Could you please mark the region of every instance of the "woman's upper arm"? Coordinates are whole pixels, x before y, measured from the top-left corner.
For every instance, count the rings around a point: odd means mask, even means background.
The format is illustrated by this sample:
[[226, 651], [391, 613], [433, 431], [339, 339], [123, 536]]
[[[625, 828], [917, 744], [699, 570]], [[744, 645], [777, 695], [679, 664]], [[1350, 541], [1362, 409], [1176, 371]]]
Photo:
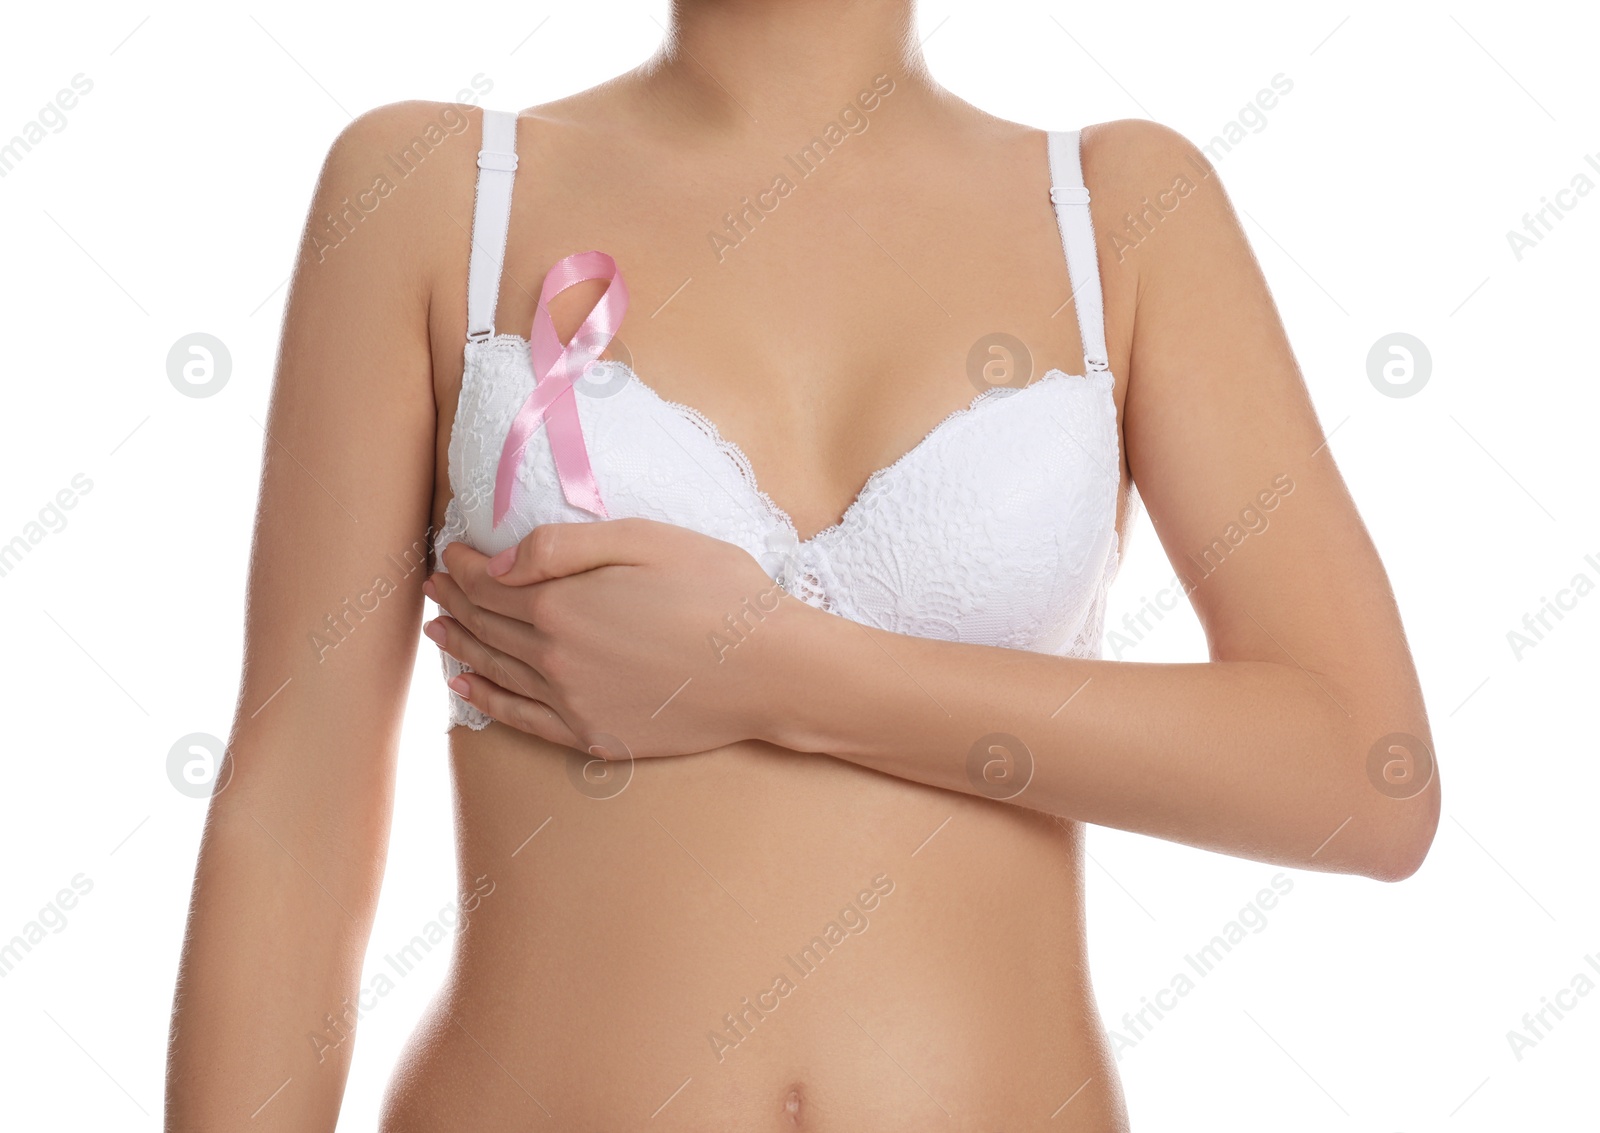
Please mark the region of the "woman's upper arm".
[[[1111, 328], [1127, 385], [1123, 432], [1129, 468], [1163, 547], [1189, 593], [1216, 660], [1273, 662], [1291, 666], [1322, 693], [1364, 778], [1369, 748], [1397, 732], [1432, 747], [1421, 692], [1385, 571], [1331, 455], [1262, 271], [1214, 170], [1195, 146], [1165, 127], [1130, 120], [1085, 132], [1085, 165], [1092, 189], [1102, 267], [1111, 308], [1134, 314]], [[1418, 809], [1437, 813], [1437, 776], [1433, 773]]]
[[434, 276], [458, 185], [442, 155], [426, 174], [381, 193], [374, 186], [425, 123], [428, 103], [401, 103], [364, 114], [338, 136], [321, 171], [292, 278], [263, 445], [263, 467], [249, 574], [243, 675], [224, 773], [207, 815], [174, 1007], [168, 1075], [167, 1128], [181, 1130], [257, 1125], [286, 1129], [333, 1128], [352, 1048], [324, 1024], [354, 994], [376, 904], [388, 834], [397, 739], [419, 635], [434, 480], [436, 419], [428, 317]]
[[383, 196], [374, 186], [389, 170], [386, 155], [405, 148], [424, 104], [402, 103], [374, 110], [353, 121], [332, 145], [319, 179], [292, 278], [264, 440], [262, 476], [249, 578], [243, 678], [232, 740], [232, 778], [220, 800], [252, 801], [297, 829], [381, 839], [387, 828], [393, 756], [416, 649], [429, 544], [436, 423], [428, 329], [431, 277], [429, 241], [418, 235], [438, 229], [430, 186], [400, 185]]

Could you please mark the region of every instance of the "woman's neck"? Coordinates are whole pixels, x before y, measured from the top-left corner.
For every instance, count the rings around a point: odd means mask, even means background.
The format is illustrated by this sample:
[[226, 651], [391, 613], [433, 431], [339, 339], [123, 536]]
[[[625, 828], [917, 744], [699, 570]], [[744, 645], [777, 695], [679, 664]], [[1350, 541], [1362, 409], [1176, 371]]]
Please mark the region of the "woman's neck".
[[894, 81], [897, 103], [938, 102], [943, 93], [928, 74], [916, 36], [913, 0], [674, 0], [666, 37], [660, 51], [635, 74], [657, 106], [701, 132], [709, 130], [732, 137], [810, 132], [886, 74]]

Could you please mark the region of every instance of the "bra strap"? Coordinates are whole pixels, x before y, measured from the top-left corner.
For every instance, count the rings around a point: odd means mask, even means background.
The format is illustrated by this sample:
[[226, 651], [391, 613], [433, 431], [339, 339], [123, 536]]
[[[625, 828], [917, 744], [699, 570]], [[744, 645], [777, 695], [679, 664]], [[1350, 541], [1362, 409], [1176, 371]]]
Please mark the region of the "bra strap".
[[468, 341], [483, 341], [493, 336], [503, 262], [508, 236], [514, 174], [517, 167], [516, 140], [516, 116], [513, 112], [485, 109], [482, 114], [482, 144], [477, 161], [478, 169], [467, 293]]
[[1089, 372], [1105, 372], [1109, 367], [1105, 336], [1102, 293], [1097, 253], [1089, 206], [1090, 196], [1083, 179], [1080, 148], [1080, 130], [1049, 132], [1048, 151], [1052, 186], [1049, 194], [1057, 217], [1078, 317], [1086, 367]]

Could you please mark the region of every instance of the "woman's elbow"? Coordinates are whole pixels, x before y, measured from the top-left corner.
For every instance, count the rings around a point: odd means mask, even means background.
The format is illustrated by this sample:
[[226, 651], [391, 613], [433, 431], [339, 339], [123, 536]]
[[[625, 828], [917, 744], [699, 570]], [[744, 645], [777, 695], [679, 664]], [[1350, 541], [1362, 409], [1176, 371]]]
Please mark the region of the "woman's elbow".
[[1441, 792], [1436, 768], [1429, 781], [1415, 794], [1402, 798], [1385, 795], [1378, 800], [1381, 805], [1375, 808], [1380, 831], [1366, 873], [1375, 880], [1394, 882], [1406, 880], [1420, 869], [1433, 844], [1441, 812]]

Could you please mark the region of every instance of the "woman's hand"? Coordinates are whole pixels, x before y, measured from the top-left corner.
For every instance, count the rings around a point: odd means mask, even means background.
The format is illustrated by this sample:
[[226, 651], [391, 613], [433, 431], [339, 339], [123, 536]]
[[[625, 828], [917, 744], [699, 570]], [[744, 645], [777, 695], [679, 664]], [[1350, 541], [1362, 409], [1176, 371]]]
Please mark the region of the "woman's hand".
[[515, 547], [491, 559], [457, 541], [442, 552], [449, 573], [434, 574], [424, 589], [447, 613], [423, 628], [444, 651], [475, 670], [450, 682], [455, 691], [492, 718], [517, 729], [606, 758], [665, 756], [699, 752], [764, 735], [761, 717], [778, 682], [773, 664], [784, 652], [782, 642], [812, 609], [784, 592], [743, 549], [685, 528], [642, 519], [542, 525]]

